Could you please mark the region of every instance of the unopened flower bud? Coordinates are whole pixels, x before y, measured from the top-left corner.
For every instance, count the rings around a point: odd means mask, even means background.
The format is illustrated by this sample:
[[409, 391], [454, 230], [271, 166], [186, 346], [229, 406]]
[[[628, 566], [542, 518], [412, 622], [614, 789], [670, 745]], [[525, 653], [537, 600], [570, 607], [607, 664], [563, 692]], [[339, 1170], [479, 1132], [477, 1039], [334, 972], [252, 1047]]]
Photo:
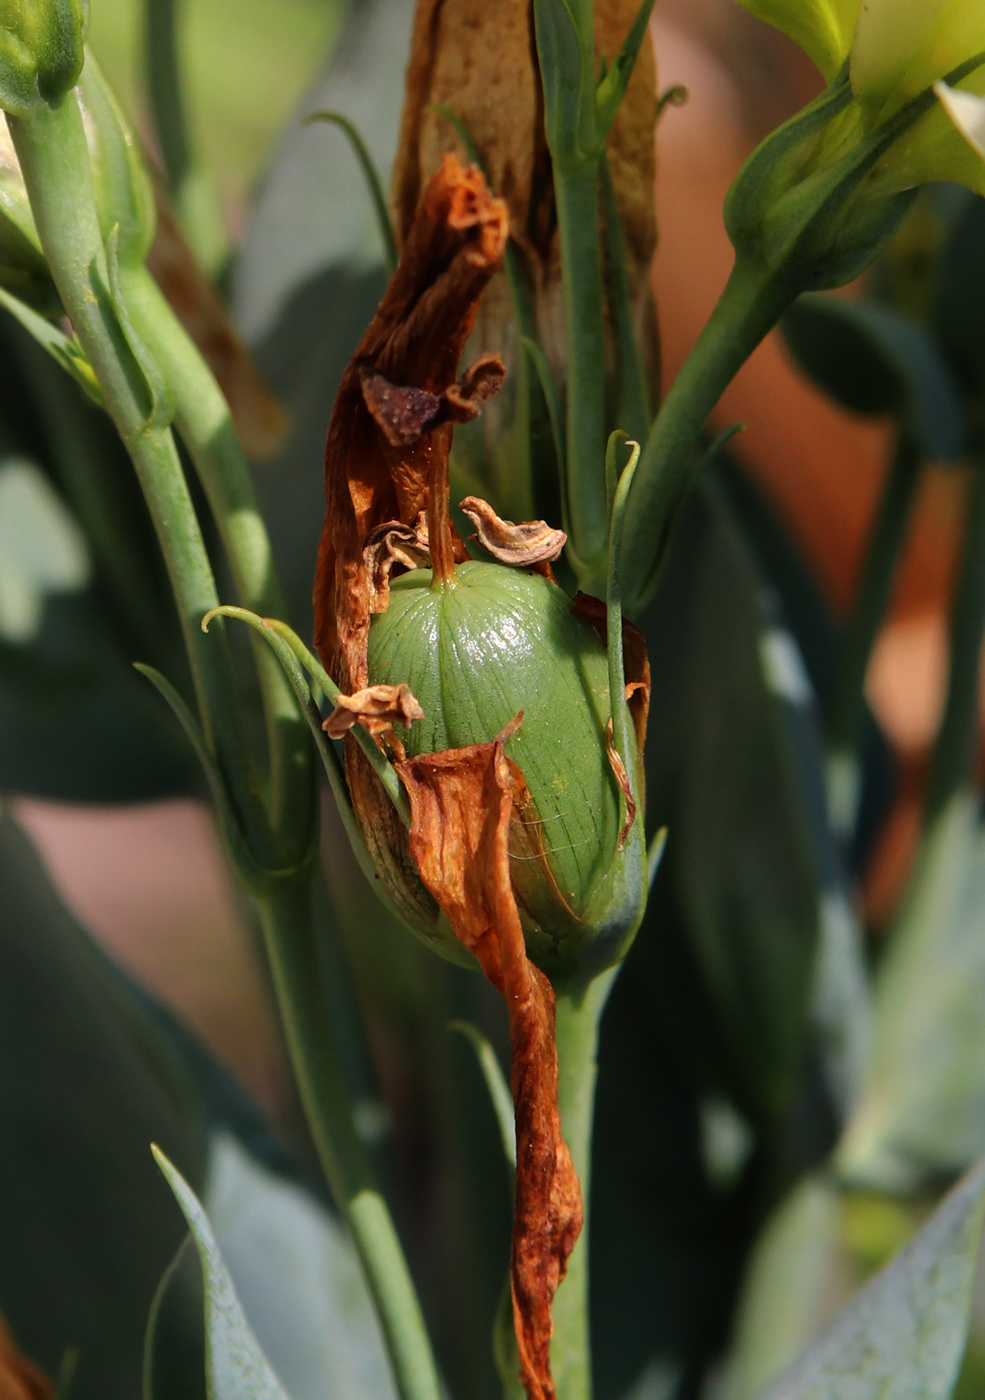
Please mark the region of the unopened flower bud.
[[83, 67], [85, 35], [88, 23], [88, 0], [0, 0], [0, 105], [6, 111], [21, 117], [39, 103], [54, 104], [74, 86]]

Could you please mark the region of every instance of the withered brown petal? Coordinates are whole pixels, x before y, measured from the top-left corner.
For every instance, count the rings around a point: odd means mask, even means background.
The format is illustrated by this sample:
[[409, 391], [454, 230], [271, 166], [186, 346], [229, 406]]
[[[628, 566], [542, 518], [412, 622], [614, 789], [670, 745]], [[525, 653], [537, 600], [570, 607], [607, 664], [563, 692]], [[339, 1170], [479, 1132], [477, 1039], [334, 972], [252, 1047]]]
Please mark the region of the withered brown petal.
[[54, 1389], [46, 1377], [21, 1354], [4, 1320], [0, 1316], [0, 1400], [54, 1400]]
[[[411, 442], [393, 443], [378, 424], [364, 398], [362, 372], [368, 369], [390, 383], [440, 398], [455, 380], [462, 350], [472, 328], [479, 298], [501, 260], [509, 230], [504, 202], [491, 197], [481, 173], [448, 156], [426, 188], [403, 245], [402, 260], [343, 377], [328, 430], [325, 464], [327, 511], [320, 545], [315, 588], [315, 641], [328, 670], [344, 691], [351, 692], [367, 685], [366, 656], [374, 590], [363, 554], [364, 543], [374, 528], [389, 520], [411, 525], [428, 504], [430, 483], [446, 483], [452, 428], [447, 422]], [[462, 541], [452, 535], [454, 558], [468, 557]]]
[[426, 528], [407, 526], [398, 521], [389, 521], [372, 530], [363, 547], [363, 558], [371, 588], [370, 609], [373, 613], [386, 611], [389, 601], [389, 579], [394, 564], [398, 564], [409, 570], [430, 566], [430, 557]]
[[517, 1137], [517, 1158], [511, 1272], [514, 1319], [523, 1385], [530, 1400], [553, 1400], [555, 1392], [550, 1368], [551, 1304], [582, 1226], [582, 1206], [579, 1182], [561, 1131], [557, 1098], [558, 1077], [554, 995], [548, 979], [528, 960], [509, 871], [509, 843], [512, 806], [512, 776], [503, 748], [519, 721], [519, 716], [493, 742], [419, 757], [397, 765], [411, 802], [410, 845], [423, 882], [449, 920], [459, 940], [475, 954], [488, 978], [504, 996], [509, 1014], [512, 1058], [511, 1076]]
[[626, 818], [617, 840], [617, 850], [621, 851], [624, 847], [626, 839], [636, 819], [637, 807], [625, 765], [614, 743], [613, 725], [611, 717], [606, 726], [606, 746], [607, 756], [614, 775], [626, 801]]
[[[623, 642], [626, 695], [636, 735], [638, 751], [642, 755], [645, 742], [651, 684], [650, 668], [644, 635], [634, 624], [623, 617]], [[571, 611], [583, 617], [596, 629], [604, 644], [607, 640], [607, 611], [605, 602], [580, 591], [576, 594]]]
[[375, 421], [382, 430], [391, 446], [397, 447], [415, 444], [428, 430], [440, 423], [443, 404], [442, 397], [423, 390], [394, 384], [377, 371], [364, 368], [359, 372], [364, 399]]
[[360, 690], [350, 696], [340, 695], [336, 697], [334, 709], [322, 726], [330, 738], [340, 739], [359, 721], [372, 735], [379, 735], [397, 723], [406, 728], [413, 722], [424, 718], [424, 711], [406, 683], [397, 685], [377, 684]]
[[499, 517], [487, 501], [470, 495], [460, 502], [460, 508], [476, 525], [477, 533], [474, 537], [487, 552], [502, 563], [519, 567], [557, 559], [565, 546], [567, 537], [562, 530], [552, 528], [543, 520], [517, 524]]

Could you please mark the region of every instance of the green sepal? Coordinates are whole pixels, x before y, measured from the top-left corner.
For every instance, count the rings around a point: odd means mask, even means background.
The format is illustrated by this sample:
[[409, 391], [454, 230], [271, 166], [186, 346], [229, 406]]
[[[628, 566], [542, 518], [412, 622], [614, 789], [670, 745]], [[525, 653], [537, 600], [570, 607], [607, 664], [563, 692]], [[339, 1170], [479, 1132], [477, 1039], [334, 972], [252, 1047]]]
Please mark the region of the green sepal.
[[84, 43], [89, 17], [88, 0], [0, 0], [0, 108], [22, 118], [39, 105], [53, 105], [75, 85], [84, 64]]

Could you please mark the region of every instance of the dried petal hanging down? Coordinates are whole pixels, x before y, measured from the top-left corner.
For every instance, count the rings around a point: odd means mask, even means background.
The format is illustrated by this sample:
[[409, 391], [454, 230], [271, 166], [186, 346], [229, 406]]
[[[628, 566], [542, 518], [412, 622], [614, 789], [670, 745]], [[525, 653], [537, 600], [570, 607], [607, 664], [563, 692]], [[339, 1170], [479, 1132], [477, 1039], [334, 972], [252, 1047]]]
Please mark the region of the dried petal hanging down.
[[407, 684], [376, 684], [360, 690], [351, 696], [341, 695], [336, 697], [334, 709], [322, 726], [331, 739], [341, 739], [358, 721], [373, 735], [383, 734], [395, 724], [407, 727], [413, 722], [424, 718], [424, 712]]
[[511, 1271], [514, 1317], [523, 1385], [530, 1400], [553, 1400], [554, 1388], [550, 1370], [551, 1304], [582, 1226], [582, 1207], [579, 1182], [561, 1133], [557, 1102], [557, 1060], [554, 1031], [554, 994], [548, 979], [528, 960], [510, 876], [509, 847], [514, 776], [503, 747], [522, 719], [520, 715], [493, 742], [414, 758], [397, 765], [412, 805], [410, 844], [424, 883], [452, 925], [460, 942], [476, 956], [488, 978], [504, 996], [509, 1014], [512, 1055], [512, 1082], [517, 1136], [517, 1162]]
[[543, 520], [516, 524], [498, 516], [488, 502], [470, 495], [460, 502], [460, 508], [477, 526], [477, 534], [471, 537], [501, 563], [521, 567], [556, 560], [566, 544], [567, 536], [562, 530], [552, 528]]
[[[481, 173], [449, 156], [428, 184], [404, 242], [402, 261], [343, 378], [332, 415], [326, 446], [326, 491], [328, 508], [321, 541], [315, 587], [315, 640], [329, 672], [347, 693], [367, 685], [366, 654], [370, 616], [379, 601], [363, 553], [368, 538], [378, 526], [395, 520], [409, 526], [442, 493], [429, 491], [431, 481], [445, 485], [452, 430], [451, 422], [440, 423], [412, 441], [393, 443], [377, 422], [364, 397], [365, 371], [375, 372], [391, 384], [441, 398], [455, 382], [461, 351], [472, 327], [480, 295], [499, 264], [508, 234], [506, 204], [491, 197]], [[456, 559], [468, 557], [463, 544], [451, 536]], [[489, 383], [489, 367], [477, 376], [480, 383]], [[473, 401], [480, 395], [466, 382]]]
[[20, 1353], [12, 1336], [4, 1321], [0, 1317], [0, 1397], [4, 1400], [54, 1400], [54, 1390], [47, 1378]]

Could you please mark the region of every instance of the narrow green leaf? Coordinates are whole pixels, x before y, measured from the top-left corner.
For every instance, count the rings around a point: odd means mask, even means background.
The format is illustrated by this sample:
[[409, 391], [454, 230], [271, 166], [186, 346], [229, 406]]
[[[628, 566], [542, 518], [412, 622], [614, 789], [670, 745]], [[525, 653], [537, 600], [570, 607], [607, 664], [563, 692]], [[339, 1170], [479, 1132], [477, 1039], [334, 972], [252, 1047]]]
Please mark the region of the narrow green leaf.
[[157, 1147], [152, 1147], [153, 1155], [173, 1192], [191, 1231], [199, 1252], [205, 1288], [207, 1391], [210, 1400], [288, 1400], [287, 1395], [267, 1361], [246, 1318], [208, 1220], [197, 1197], [177, 1170]]
[[[321, 110], [308, 115], [304, 121], [305, 126], [321, 120], [336, 125], [347, 137], [359, 164], [372, 201], [377, 222], [384, 248], [385, 262], [388, 277], [393, 277], [400, 259], [382, 179], [366, 143], [355, 124], [338, 111]], [[442, 109], [445, 116], [451, 116]]]
[[514, 1110], [512, 1095], [494, 1050], [490, 1042], [475, 1025], [466, 1021], [454, 1021], [449, 1024], [449, 1030], [458, 1031], [468, 1039], [474, 1050], [489, 1093], [490, 1098], [497, 1120], [507, 1161], [514, 1170], [516, 1166], [516, 1144]]
[[969, 1305], [985, 1199], [985, 1162], [983, 1158], [943, 1202], [912, 1242], [840, 1312], [831, 1326], [765, 1394], [764, 1400], [948, 1400], [964, 1350]]
[[646, 36], [650, 17], [654, 6], [654, 0], [643, 0], [632, 26], [619, 52], [599, 83], [596, 95], [596, 117], [600, 141], [604, 141], [611, 127], [628, 85], [639, 51]]
[[0, 303], [56, 362], [74, 378], [92, 400], [100, 406], [104, 406], [102, 394], [90, 365], [75, 337], [69, 337], [55, 325], [4, 289], [0, 288]]

